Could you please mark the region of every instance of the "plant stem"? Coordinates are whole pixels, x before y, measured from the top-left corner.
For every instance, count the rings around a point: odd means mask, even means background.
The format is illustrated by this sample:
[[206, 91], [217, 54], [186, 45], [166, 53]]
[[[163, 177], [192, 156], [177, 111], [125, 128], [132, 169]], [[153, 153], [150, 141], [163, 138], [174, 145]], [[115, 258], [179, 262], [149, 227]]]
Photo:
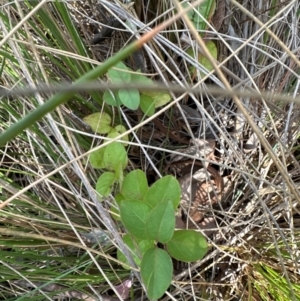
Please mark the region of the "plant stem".
[[[5, 145], [6, 143], [14, 138], [25, 129], [29, 127], [60, 105], [66, 103], [74, 94], [73, 90], [65, 92], [58, 93], [51, 98], [44, 104], [39, 107], [11, 126], [5, 131], [0, 135], [0, 146]], [[114, 56], [110, 58], [102, 64], [84, 75], [76, 81], [73, 85], [73, 87], [95, 80], [104, 74], [109, 69], [119, 62], [123, 60], [136, 51], [141, 47], [141, 42], [135, 41], [129, 45]]]
[[[194, 7], [198, 5], [205, 0], [195, 0], [191, 6], [187, 8], [182, 10], [172, 17], [145, 34], [138, 40], [136, 40], [120, 51], [101, 65], [90, 71], [77, 80], [72, 87], [94, 80], [101, 76], [110, 68], [136, 51], [143, 46], [143, 44], [150, 40], [159, 32], [171, 24]], [[0, 146], [4, 145], [9, 141], [16, 137], [21, 132], [32, 125], [60, 105], [68, 101], [75, 93], [71, 91], [59, 93], [53, 96], [50, 100], [27, 115], [19, 121], [11, 126], [5, 131], [0, 135]]]

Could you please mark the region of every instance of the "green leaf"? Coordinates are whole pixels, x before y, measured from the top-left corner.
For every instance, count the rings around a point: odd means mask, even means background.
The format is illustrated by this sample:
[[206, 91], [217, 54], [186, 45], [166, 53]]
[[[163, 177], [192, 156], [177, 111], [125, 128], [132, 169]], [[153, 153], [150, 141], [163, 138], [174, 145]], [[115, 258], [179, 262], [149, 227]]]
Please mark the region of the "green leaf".
[[[193, 19], [194, 13], [193, 9], [192, 9], [188, 11], [187, 14], [187, 15], [191, 21]], [[189, 3], [185, 2], [180, 4], [183, 6], [181, 7], [186, 8], [191, 7], [191, 5]]]
[[119, 194], [115, 195], [115, 199], [118, 205], [120, 205], [122, 200], [124, 200], [125, 199], [123, 195], [121, 193], [117, 193]]
[[111, 120], [112, 122], [110, 115], [104, 112], [100, 113], [94, 113], [83, 118], [83, 119], [87, 124], [91, 126], [92, 129], [96, 132], [101, 134], [105, 134], [109, 132], [111, 129]]
[[[197, 51], [195, 50], [191, 47], [187, 49], [186, 52], [190, 57], [199, 62], [199, 55], [198, 53], [198, 58], [196, 58], [197, 56]], [[196, 67], [191, 65], [190, 67], [189, 65], [189, 69], [191, 77], [195, 76], [195, 73]]]
[[[217, 58], [218, 53], [217, 52], [217, 48], [214, 42], [212, 41], [208, 41], [206, 44], [206, 46], [212, 57], [216, 60]], [[213, 70], [213, 66], [209, 60], [207, 58], [200, 54], [199, 57], [199, 63], [203, 65], [204, 67], [210, 71], [211, 71]]]
[[90, 154], [89, 159], [89, 161], [91, 165], [94, 169], [103, 169], [105, 168], [104, 157], [105, 147], [102, 148], [97, 150]]
[[117, 204], [117, 206], [111, 206], [110, 211], [112, 217], [116, 220], [121, 220], [119, 207], [121, 203], [122, 200], [124, 200], [124, 196], [120, 193], [119, 192], [116, 196], [115, 194], [115, 200]]
[[153, 241], [155, 240], [148, 239], [146, 240], [138, 240], [138, 245], [140, 252], [142, 256], [143, 258], [143, 256], [146, 252], [149, 249], [153, 247], [155, 242]]
[[207, 20], [209, 22], [215, 10], [216, 5], [215, 0], [205, 0], [207, 1], [203, 1], [197, 8], [196, 11], [193, 16], [193, 22], [196, 23], [201, 23], [196, 25], [197, 27], [197, 29], [200, 29], [204, 30], [207, 28], [207, 24], [205, 23], [203, 19]]
[[121, 105], [121, 103], [117, 95], [113, 94], [114, 93], [108, 90], [106, 90], [103, 95], [103, 100], [109, 105], [113, 106], [117, 106]]
[[173, 206], [172, 200], [164, 200], [158, 204], [152, 209], [148, 218], [146, 222], [147, 224], [147, 228], [148, 238], [156, 240], [162, 243], [168, 242], [172, 237], [174, 232], [175, 226], [175, 212]]
[[167, 244], [167, 249], [170, 255], [174, 258], [181, 261], [186, 262], [193, 262], [198, 260], [204, 257], [207, 252], [208, 247], [206, 240], [203, 235], [193, 230], [179, 230], [175, 231], [174, 235], [171, 240]]
[[173, 266], [172, 261], [169, 255], [164, 250], [154, 247], [147, 251], [144, 255], [142, 259], [141, 266], [141, 276], [147, 291], [148, 298], [152, 300], [156, 300], [163, 296], [163, 295], [171, 284], [173, 271]]
[[[151, 106], [151, 111], [149, 111], [149, 116], [153, 115], [156, 108], [157, 108], [164, 105], [170, 101], [171, 97], [168, 93], [163, 91], [148, 90], [146, 91], [142, 91], [141, 94], [141, 108], [145, 114]], [[143, 75], [136, 74], [132, 74], [132, 82], [139, 84], [152, 84], [153, 82], [152, 80]], [[152, 107], [153, 102], [155, 107], [155, 108], [152, 108]], [[151, 115], [150, 112], [154, 111]], [[142, 105], [142, 101], [143, 99], [143, 103]], [[151, 97], [151, 102], [150, 100]]]
[[123, 183], [121, 192], [124, 197], [128, 199], [141, 200], [143, 200], [144, 196], [148, 190], [148, 184], [147, 179], [145, 173], [141, 170], [137, 169], [137, 170], [132, 171], [128, 174], [126, 176]]
[[122, 133], [126, 132], [128, 130], [122, 125], [118, 125], [114, 127], [113, 130], [114, 130], [121, 134]]
[[120, 164], [115, 170], [116, 177], [117, 181], [118, 182], [120, 187], [122, 187], [123, 179], [124, 181], [124, 175], [123, 168]]
[[[210, 61], [200, 53], [198, 53], [198, 59], [196, 59], [196, 55], [193, 50], [192, 48], [188, 48], [186, 51], [190, 56], [196, 60], [204, 67], [209, 71], [212, 71], [214, 67]], [[214, 59], [217, 59], [218, 54], [216, 45], [211, 41], [210, 41], [206, 43], [206, 47], [207, 47], [210, 53]], [[190, 66], [189, 70], [190, 70], [192, 76], [196, 76], [196, 69], [194, 66]], [[200, 77], [202, 78], [206, 75], [202, 72], [200, 72]]]
[[[121, 134], [127, 131], [125, 127], [121, 125], [117, 125], [117, 126], [111, 129], [107, 136], [109, 138], [115, 138], [119, 136]], [[129, 141], [129, 137], [130, 136], [126, 135], [121, 138], [122, 141], [127, 142]], [[123, 143], [123, 144], [125, 147], [128, 146], [128, 143]]]
[[154, 95], [152, 95], [152, 97], [154, 100], [155, 104], [155, 108], [158, 108], [170, 102], [171, 98], [170, 94], [169, 94], [165, 92], [158, 92]]
[[168, 175], [160, 179], [153, 184], [149, 189], [146, 194], [144, 198], [144, 200], [147, 204], [153, 208], [159, 203], [164, 201], [165, 200], [171, 200], [173, 204], [173, 208], [176, 210], [179, 204], [181, 195], [181, 189], [179, 184], [176, 178], [172, 176]]
[[135, 73], [132, 73], [131, 76], [131, 83], [134, 84], [149, 84], [149, 85], [153, 83], [153, 81], [151, 79], [144, 75]]
[[[154, 245], [154, 241], [152, 240], [144, 240], [134, 239], [130, 234], [126, 234], [123, 238], [124, 243], [129, 247], [132, 252], [131, 254], [135, 263], [139, 267], [141, 263], [141, 259], [144, 253]], [[126, 264], [126, 265], [130, 265], [129, 264], [126, 258], [122, 252], [118, 249], [117, 252], [117, 256], [118, 260]], [[128, 269], [128, 267], [126, 266], [122, 266], [126, 269]]]
[[[132, 235], [128, 234], [126, 234], [123, 238], [124, 243], [128, 246], [131, 251], [131, 254], [133, 259], [137, 266], [140, 266], [141, 262], [141, 254], [136, 241], [134, 239], [133, 241]], [[117, 250], [117, 256], [118, 260], [126, 264], [127, 265], [129, 265], [129, 263], [126, 258], [124, 254], [118, 249]], [[130, 268], [124, 265], [123, 266], [124, 269], [128, 269]]]
[[124, 89], [120, 89], [118, 92], [118, 96], [121, 102], [128, 108], [132, 110], [137, 110], [140, 104], [140, 94], [138, 90], [136, 89], [129, 89], [131, 90]]
[[153, 102], [154, 100], [155, 108], [156, 108], [160, 107], [166, 104], [171, 100], [171, 96], [167, 92], [161, 91], [157, 91], [154, 90], [150, 91], [143, 91], [143, 95], [146, 95], [152, 98]]
[[150, 96], [142, 94], [140, 97], [140, 107], [143, 112], [146, 116], [152, 116], [155, 112], [155, 103], [154, 101]]
[[104, 172], [98, 179], [98, 180], [96, 184], [96, 190], [100, 195], [100, 196], [104, 197], [108, 196], [111, 192], [111, 189], [113, 185], [115, 182], [115, 174], [112, 172]]
[[146, 221], [148, 217], [151, 210], [150, 206], [149, 206], [143, 202], [139, 201], [127, 200], [122, 200], [120, 207], [121, 219], [124, 225], [128, 231], [130, 233], [134, 236], [138, 238], [144, 239], [148, 239], [146, 228]]
[[122, 143], [117, 142], [113, 142], [105, 147], [104, 155], [103, 158], [106, 170], [107, 169], [113, 171], [118, 172], [121, 170], [125, 169], [128, 163], [127, 153]]
[[120, 221], [121, 220], [120, 213], [119, 209], [117, 207], [113, 206], [110, 208], [110, 213], [113, 219], [117, 221]]
[[[120, 134], [120, 133], [116, 131], [113, 129], [112, 129], [107, 136], [107, 138], [115, 138], [119, 136]], [[129, 141], [128, 135], [123, 136], [120, 140], [125, 141], [121, 143], [125, 146], [123, 147], [126, 147], [128, 146], [128, 143], [125, 143]]]
[[127, 68], [125, 64], [121, 62], [118, 62], [113, 68], [109, 69], [107, 73], [108, 77], [112, 83], [116, 84], [125, 83], [130, 83], [131, 79], [131, 73], [129, 72], [129, 68]]
[[[204, 0], [200, 5], [195, 7], [194, 9], [189, 11], [187, 14], [189, 18], [194, 24], [195, 28], [200, 31], [207, 29], [207, 23], [208, 22], [210, 22], [210, 20], [215, 10], [216, 6], [216, 1], [214, 0]], [[183, 8], [190, 7], [191, 6], [187, 3], [182, 3]], [[202, 36], [205, 33], [201, 33]], [[208, 21], [207, 22], [205, 22], [204, 20]]]

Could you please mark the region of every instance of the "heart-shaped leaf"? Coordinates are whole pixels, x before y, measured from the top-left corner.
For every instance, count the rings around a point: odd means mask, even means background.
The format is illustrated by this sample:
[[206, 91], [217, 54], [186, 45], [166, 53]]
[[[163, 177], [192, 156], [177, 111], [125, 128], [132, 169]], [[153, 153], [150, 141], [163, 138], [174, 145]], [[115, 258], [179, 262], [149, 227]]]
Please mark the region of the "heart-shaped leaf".
[[170, 200], [173, 204], [174, 209], [177, 209], [178, 206], [180, 201], [181, 191], [180, 185], [175, 177], [169, 175], [160, 179], [153, 184], [149, 189], [146, 194], [144, 198], [144, 201], [153, 208], [159, 203], [165, 200]]
[[206, 253], [208, 248], [206, 240], [203, 235], [193, 230], [177, 230], [174, 234], [171, 240], [167, 244], [167, 249], [170, 255], [174, 258], [181, 261], [186, 262], [193, 262], [203, 258]]
[[125, 126], [121, 125], [118, 125], [114, 127], [113, 130], [121, 134], [122, 133], [126, 132], [127, 128], [126, 130]]
[[140, 94], [138, 90], [136, 89], [120, 89], [118, 92], [118, 96], [121, 102], [128, 108], [132, 110], [137, 110], [140, 104]]
[[150, 96], [142, 94], [140, 97], [140, 107], [143, 112], [146, 116], [152, 116], [155, 112], [155, 103], [154, 101]]
[[128, 231], [130, 233], [134, 236], [141, 239], [148, 239], [146, 228], [146, 221], [152, 208], [145, 203], [140, 201], [128, 200], [121, 201], [120, 209], [121, 219], [123, 223]]
[[171, 95], [166, 92], [162, 91], [158, 91], [153, 90], [149, 91], [143, 91], [143, 95], [147, 95], [147, 96], [151, 97], [155, 105], [155, 109], [156, 108], [160, 107], [166, 104], [171, 100]]
[[171, 284], [173, 271], [173, 266], [172, 261], [169, 255], [164, 250], [154, 247], [149, 249], [144, 255], [142, 259], [141, 266], [141, 275], [142, 279], [147, 291], [148, 298], [152, 300], [156, 300], [163, 296], [163, 295]]
[[124, 179], [121, 192], [124, 197], [128, 199], [141, 200], [143, 200], [144, 196], [146, 193], [148, 189], [148, 184], [147, 179], [145, 173], [141, 170], [137, 169], [137, 170], [132, 171], [128, 174], [126, 176]]
[[107, 73], [108, 77], [112, 83], [116, 84], [125, 83], [130, 83], [131, 79], [131, 73], [127, 71], [129, 71], [129, 70], [124, 63], [120, 62], [118, 62], [113, 68], [109, 69]]
[[121, 105], [121, 103], [117, 95], [112, 92], [108, 90], [106, 90], [103, 95], [103, 100], [109, 105], [113, 106], [117, 106]]
[[[121, 134], [125, 132], [126, 132], [126, 128], [122, 125], [118, 125], [116, 126], [110, 130], [110, 131], [107, 136], [109, 138], [113, 138], [117, 137]], [[128, 135], [126, 135], [122, 137], [121, 140], [125, 141], [125, 142], [129, 141], [129, 139]], [[124, 146], [128, 146], [128, 144], [127, 143], [123, 143]]]
[[[146, 240], [134, 239], [130, 234], [126, 234], [123, 238], [124, 243], [129, 247], [132, 252], [132, 256], [134, 261], [137, 265], [139, 267], [141, 263], [141, 259], [145, 252], [154, 245], [154, 241], [152, 240]], [[117, 256], [118, 260], [128, 265], [130, 265], [129, 264], [126, 258], [122, 252], [118, 249], [117, 252]], [[128, 269], [128, 266], [124, 266], [125, 269]]]
[[109, 170], [119, 172], [120, 169], [125, 169], [128, 163], [127, 153], [122, 143], [117, 142], [113, 142], [105, 147], [105, 149], [103, 159], [105, 164], [105, 168]]
[[98, 179], [97, 183], [96, 184], [96, 190], [99, 194], [101, 197], [105, 197], [109, 195], [111, 192], [111, 188], [113, 185], [115, 181], [115, 174], [112, 172], [104, 172]]
[[131, 83], [138, 84], [147, 84], [151, 85], [153, 82], [152, 80], [144, 75], [136, 73], [132, 73], [131, 76]]
[[92, 167], [96, 169], [103, 169], [105, 168], [104, 157], [105, 147], [102, 148], [97, 150], [90, 154], [89, 159], [89, 161]]
[[164, 200], [159, 203], [152, 209], [148, 218], [146, 222], [147, 226], [148, 238], [156, 240], [162, 243], [168, 242], [172, 237], [174, 232], [175, 226], [175, 212], [171, 200]]
[[121, 220], [119, 207], [121, 203], [121, 201], [125, 199], [123, 195], [120, 193], [119, 193], [115, 195], [115, 200], [117, 204], [118, 205], [114, 206], [112, 205], [110, 209], [111, 216], [116, 220]]
[[[204, 56], [200, 53], [196, 54], [192, 48], [188, 48], [186, 51], [190, 56], [196, 60], [204, 67], [209, 71], [211, 71], [213, 70], [213, 66], [211, 62]], [[214, 42], [212, 41], [208, 41], [206, 44], [206, 46], [208, 50], [214, 59], [217, 59], [218, 54], [217, 52], [217, 48]], [[196, 75], [196, 69], [194, 66], [190, 66], [190, 68], [189, 69], [192, 75]], [[200, 76], [201, 78], [205, 76], [205, 73], [201, 72], [200, 71]], [[198, 58], [195, 57], [199, 56], [198, 57]]]
[[[113, 129], [112, 129], [107, 136], [107, 138], [115, 138], [119, 136], [120, 134], [120, 133], [116, 131]], [[128, 135], [123, 136], [120, 140], [125, 141], [122, 143], [125, 147], [128, 146], [128, 143], [125, 142], [128, 142], [129, 138], [128, 140]]]
[[109, 132], [111, 129], [111, 120], [112, 122], [110, 115], [104, 112], [100, 113], [94, 113], [87, 116], [82, 119], [96, 132], [101, 134], [105, 134]]
[[[215, 10], [216, 6], [216, 1], [214, 0], [204, 0], [200, 5], [195, 7], [194, 9], [189, 11], [187, 14], [189, 18], [194, 24], [195, 28], [200, 31], [200, 32], [204, 30], [208, 27], [207, 23], [211, 21], [210, 20]], [[184, 7], [190, 7], [190, 3], [182, 3], [183, 8]], [[205, 33], [201, 33], [202, 36]]]

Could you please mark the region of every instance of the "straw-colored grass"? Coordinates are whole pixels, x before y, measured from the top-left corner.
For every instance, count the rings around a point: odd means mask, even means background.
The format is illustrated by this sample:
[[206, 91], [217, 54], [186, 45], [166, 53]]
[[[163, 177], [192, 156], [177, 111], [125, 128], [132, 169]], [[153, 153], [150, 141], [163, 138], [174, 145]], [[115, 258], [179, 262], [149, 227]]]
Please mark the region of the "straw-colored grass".
[[[216, 221], [215, 233], [207, 238], [211, 248], [202, 261], [179, 267], [169, 290], [163, 300], [300, 300], [299, 233], [299, 173], [299, 110], [297, 104], [252, 97], [238, 97], [240, 102], [268, 145], [268, 149], [232, 96], [213, 96], [207, 87], [212, 84], [221, 88], [227, 87], [218, 72], [211, 72], [203, 81], [198, 76], [209, 73], [186, 53], [188, 47], [198, 51], [192, 29], [182, 17], [159, 34], [143, 47], [144, 67], [149, 77], [165, 84], [170, 83], [183, 87], [199, 85], [206, 92], [201, 94], [169, 91], [174, 105], [166, 111], [163, 107], [155, 119], [142, 126], [130, 136], [132, 144], [128, 149], [130, 164], [128, 171], [138, 167], [147, 172], [148, 180], [152, 182], [166, 171], [170, 152], [186, 147], [192, 137], [215, 141], [215, 160], [210, 162], [224, 180], [224, 197], [206, 213]], [[0, 300], [39, 300], [72, 299], [100, 300], [100, 296], [115, 301], [119, 285], [130, 279], [135, 283], [130, 292], [132, 300], [147, 300], [137, 274], [121, 268], [116, 259], [116, 248], [122, 248], [119, 238], [125, 231], [119, 224], [103, 218], [94, 199], [94, 188], [101, 171], [92, 169], [86, 157], [77, 158], [102, 142], [99, 136], [87, 131], [80, 121], [89, 114], [103, 110], [112, 114], [117, 124], [121, 122], [128, 130], [136, 126], [145, 118], [140, 111], [134, 112], [124, 108], [114, 110], [102, 102], [103, 91], [89, 92], [82, 90], [65, 105], [52, 112], [0, 149], [0, 205], [9, 198], [13, 200], [0, 210]], [[175, 15], [177, 11], [173, 1], [134, 1], [135, 5], [122, 4], [118, 1], [19, 1], [1, 2], [0, 17], [1, 34], [0, 83], [4, 89], [27, 87], [37, 89], [35, 94], [2, 98], [0, 104], [0, 126], [2, 131], [48, 100], [54, 93], [38, 92], [39, 83], [72, 82], [117, 52], [129, 42], [130, 35], [136, 31], [136, 37]], [[282, 93], [298, 97], [300, 61], [291, 55], [299, 57], [299, 1], [219, 1], [215, 17], [210, 20], [206, 31], [202, 35], [204, 41], [211, 40], [217, 45], [218, 53], [217, 64], [226, 61], [220, 69], [231, 88], [240, 88], [247, 91]], [[90, 45], [91, 39], [103, 30], [112, 16], [126, 18], [129, 29], [117, 28], [109, 38], [96, 45]], [[131, 56], [125, 63], [134, 69], [135, 58]], [[108, 209], [115, 195], [112, 195], [103, 206]], [[191, 75], [191, 64], [199, 71]], [[33, 11], [40, 2], [45, 2], [40, 9]], [[16, 24], [22, 25], [13, 33]], [[24, 188], [24, 193], [15, 197]]]

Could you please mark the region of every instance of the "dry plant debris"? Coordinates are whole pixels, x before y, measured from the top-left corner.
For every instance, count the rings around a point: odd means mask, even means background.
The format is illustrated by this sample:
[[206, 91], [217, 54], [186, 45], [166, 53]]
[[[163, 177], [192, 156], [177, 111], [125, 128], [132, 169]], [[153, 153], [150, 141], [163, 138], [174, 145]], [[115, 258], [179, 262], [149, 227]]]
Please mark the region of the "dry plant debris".
[[[177, 175], [183, 191], [180, 211], [177, 217], [177, 228], [196, 228], [207, 236], [211, 248], [204, 260], [180, 267], [165, 300], [300, 300], [299, 233], [299, 195], [291, 194], [282, 175], [230, 97], [214, 97], [208, 91], [200, 95], [171, 92], [174, 106], [167, 110], [161, 110], [157, 117], [132, 134], [131, 139], [138, 145], [132, 145], [129, 150], [131, 169], [142, 168], [153, 183], [161, 174], [172, 173]], [[32, 286], [19, 282], [20, 272], [27, 283], [33, 279], [32, 266], [39, 270], [45, 269], [45, 260], [56, 273], [69, 269], [63, 256], [71, 260], [75, 275], [92, 276], [80, 288], [87, 291], [76, 298], [96, 298], [93, 289], [99, 292], [98, 287], [92, 280], [95, 274], [101, 276], [96, 279], [114, 289], [129, 279], [128, 273], [118, 270], [119, 266], [105, 256], [114, 252], [116, 245], [114, 240], [119, 234], [119, 229], [110, 235], [112, 244], [108, 249], [96, 241], [93, 247], [103, 255], [100, 266], [96, 254], [81, 251], [76, 247], [71, 250], [61, 244], [44, 243], [43, 237], [62, 238], [70, 243], [74, 241], [85, 243], [80, 232], [103, 228], [107, 221], [102, 218], [91, 201], [92, 187], [99, 175], [82, 160], [76, 166], [74, 162], [47, 179], [48, 174], [100, 142], [99, 135], [93, 140], [68, 117], [61, 118], [56, 112], [1, 150], [1, 202], [13, 196], [21, 189], [44, 177], [46, 178], [1, 211], [0, 220], [2, 227], [41, 235], [39, 240], [32, 240], [32, 247], [28, 247], [28, 239], [20, 239], [16, 242], [24, 257], [13, 264], [7, 260], [13, 255], [10, 248], [1, 244], [3, 275], [10, 275], [0, 284], [4, 298], [31, 292]], [[70, 14], [87, 50], [85, 56], [80, 52], [80, 63], [73, 69], [66, 63], [77, 61], [72, 55], [80, 51], [60, 17], [57, 3], [47, 2], [43, 8], [45, 13], [57, 20], [64, 39], [57, 41], [47, 27], [39, 33], [36, 26], [42, 26], [41, 16], [37, 13], [26, 24], [36, 46], [33, 51], [28, 44], [25, 25], [6, 46], [5, 50], [9, 53], [3, 66], [1, 85], [9, 89], [19, 84], [21, 78], [28, 86], [41, 81], [46, 73], [51, 81], [55, 79], [72, 79], [76, 71], [85, 72], [84, 61], [92, 65], [104, 61], [120, 50], [127, 43], [175, 14], [173, 1], [135, 1], [133, 5], [112, 1], [62, 1]], [[299, 55], [299, 1], [244, 1], [241, 9], [239, 2], [220, 0], [216, 1], [216, 10], [202, 36], [206, 42], [213, 41], [217, 48], [217, 63], [223, 63], [221, 69], [232, 87], [250, 90], [271, 91], [299, 96], [299, 60], [294, 60], [254, 18], [262, 22], [295, 54]], [[145, 62], [143, 73], [154, 80], [182, 85], [200, 85], [204, 89], [207, 83], [223, 86], [215, 72], [204, 81], [200, 79], [207, 72], [196, 58], [201, 51], [182, 18], [146, 44], [142, 51]], [[299, 105], [292, 103], [282, 103], [253, 98], [243, 98], [242, 103], [272, 148], [278, 159], [284, 165], [286, 174], [298, 191], [300, 186], [299, 141]], [[36, 101], [25, 97], [19, 100], [3, 100], [1, 107], [1, 130], [36, 106]], [[18, 1], [12, 1], [14, 5], [7, 4], [1, 7], [3, 36], [22, 19], [21, 12], [30, 13], [31, 0], [20, 3], [22, 10], [18, 10]], [[77, 98], [66, 107], [81, 118], [104, 108], [83, 91]], [[122, 109], [112, 111], [113, 119], [121, 119], [129, 130], [143, 120], [142, 112]], [[145, 300], [139, 281], [134, 279], [133, 293], [136, 300]], [[68, 297], [77, 297], [77, 282], [71, 277], [65, 284], [71, 283]], [[37, 292], [41, 296], [39, 300], [50, 300], [45, 287]], [[133, 71], [137, 69], [132, 56], [125, 62]], [[35, 248], [42, 260], [29, 261]], [[14, 236], [3, 233], [2, 241], [13, 240]], [[114, 279], [114, 284], [100, 277], [106, 274]], [[42, 64], [36, 64], [31, 55], [36, 53]], [[64, 41], [66, 45], [62, 54], [57, 49]], [[194, 58], [185, 51], [190, 48], [197, 54]], [[107, 200], [107, 209], [115, 203], [112, 198]], [[126, 23], [114, 28], [117, 19]], [[42, 286], [46, 283], [31, 281], [33, 285]], [[90, 42], [101, 35], [96, 46]], [[191, 66], [197, 70], [197, 74], [190, 74]], [[76, 268], [77, 258], [84, 267]], [[103, 288], [99, 294], [106, 296]]]

